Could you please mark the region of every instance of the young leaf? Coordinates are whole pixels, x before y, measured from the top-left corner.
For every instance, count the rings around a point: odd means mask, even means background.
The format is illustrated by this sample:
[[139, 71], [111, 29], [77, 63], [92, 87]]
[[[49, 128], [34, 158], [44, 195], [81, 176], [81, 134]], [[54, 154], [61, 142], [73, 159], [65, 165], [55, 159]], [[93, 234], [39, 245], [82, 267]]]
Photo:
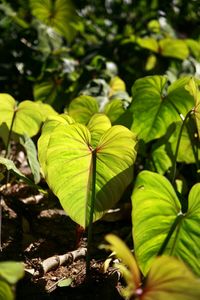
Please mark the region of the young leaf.
[[140, 299], [145, 300], [157, 300], [155, 299], [164, 300], [196, 300], [200, 298], [200, 282], [184, 264], [180, 261], [173, 257], [161, 256], [156, 258], [153, 262], [150, 270], [148, 274], [144, 289]]
[[96, 197], [94, 213], [94, 221], [98, 219], [104, 214], [106, 210], [114, 205], [118, 201], [125, 189], [131, 182], [133, 175], [133, 165], [136, 154], [134, 147], [136, 143], [134, 134], [123, 126], [114, 126], [103, 133], [98, 142], [96, 148], [92, 148], [91, 134], [87, 128], [81, 124], [76, 123], [71, 125], [65, 124], [60, 124], [56, 126], [50, 135], [49, 143], [44, 147], [40, 139], [39, 151], [43, 153], [45, 147], [46, 153], [45, 169], [47, 182], [52, 190], [57, 196], [61, 202], [62, 206], [72, 219], [83, 227], [87, 226], [89, 222], [90, 202], [91, 201], [92, 155], [93, 151], [96, 151]]
[[199, 281], [183, 262], [176, 259], [177, 258], [166, 256], [161, 256], [154, 259], [151, 267], [146, 277], [142, 283], [142, 279], [134, 257], [123, 241], [113, 235], [107, 235], [106, 240], [111, 244], [102, 247], [108, 250], [114, 251], [115, 254], [122, 262], [116, 265], [124, 278], [126, 282], [126, 287], [121, 288], [121, 293], [125, 299], [146, 300], [197, 300], [200, 296], [200, 288]]
[[132, 130], [142, 139], [146, 142], [148, 142], [154, 139], [159, 138], [165, 134], [169, 125], [175, 122], [180, 120], [179, 112], [184, 116], [186, 115], [188, 111], [192, 109], [194, 105], [194, 101], [192, 97], [185, 89], [185, 85], [189, 82], [190, 78], [186, 77], [179, 79], [169, 86], [166, 96], [164, 89], [166, 88], [167, 78], [162, 76], [150, 76], [140, 79], [136, 80], [133, 86], [132, 91], [133, 97], [133, 101], [131, 105], [130, 110], [133, 114], [133, 119]]
[[115, 255], [120, 259], [122, 259], [124, 264], [128, 267], [131, 273], [132, 277], [132, 282], [134, 283], [134, 287], [135, 289], [139, 288], [141, 279], [140, 276], [140, 272], [134, 257], [128, 248], [125, 244], [125, 243], [121, 241], [118, 237], [112, 234], [110, 234], [105, 237], [105, 238], [107, 242], [109, 242], [110, 245], [107, 247], [113, 252], [115, 252]]
[[[133, 235], [135, 247], [135, 252], [138, 263], [143, 273], [146, 275], [152, 264], [153, 258], [158, 254], [165, 241], [165, 249], [163, 249], [164, 253], [178, 257], [189, 265], [197, 275], [200, 275], [200, 252], [199, 248], [200, 238], [198, 231], [199, 231], [200, 214], [200, 184], [196, 184], [191, 190], [189, 195], [187, 212], [183, 214], [181, 211], [181, 205], [173, 188], [168, 180], [164, 176], [148, 171], [143, 171], [137, 177], [132, 197], [132, 203], [133, 207], [132, 216], [132, 220], [134, 225], [133, 230]], [[169, 232], [171, 232], [169, 237]]]
[[28, 178], [19, 171], [21, 170], [18, 170], [12, 160], [2, 157], [0, 157], [0, 165], [4, 165], [7, 169], [8, 171], [11, 170], [14, 174], [25, 182], [26, 182], [31, 185], [34, 185], [34, 183]]

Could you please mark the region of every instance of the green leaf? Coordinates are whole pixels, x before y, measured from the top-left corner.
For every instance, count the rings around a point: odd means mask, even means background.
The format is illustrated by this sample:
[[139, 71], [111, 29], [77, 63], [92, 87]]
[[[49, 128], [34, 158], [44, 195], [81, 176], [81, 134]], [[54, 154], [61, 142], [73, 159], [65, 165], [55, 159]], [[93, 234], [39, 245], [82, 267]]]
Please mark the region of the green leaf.
[[160, 53], [164, 56], [168, 57], [172, 57], [177, 58], [182, 60], [186, 59], [189, 55], [189, 51], [187, 45], [187, 44], [184, 40], [178, 39], [173, 39], [167, 38], [159, 41], [159, 43]]
[[54, 110], [52, 106], [46, 103], [40, 102], [42, 101], [39, 101], [35, 102], [39, 104], [41, 113], [43, 118], [43, 123], [49, 116], [54, 115], [58, 115], [58, 113]]
[[161, 175], [148, 171], [143, 171], [137, 177], [132, 197], [133, 212], [132, 213], [132, 220], [134, 225], [133, 230], [133, 236], [135, 247], [136, 258], [143, 273], [146, 275], [152, 264], [153, 259], [158, 253], [175, 221], [176, 220], [176, 226], [166, 246], [165, 253], [171, 255], [178, 257], [189, 265], [197, 275], [200, 275], [200, 252], [199, 248], [200, 238], [199, 232], [200, 212], [200, 184], [196, 184], [191, 190], [189, 194], [188, 205], [188, 210], [184, 215], [181, 211], [181, 205], [173, 188], [169, 181]]
[[26, 151], [28, 162], [34, 178], [34, 182], [37, 184], [40, 180], [40, 166], [37, 157], [37, 151], [34, 143], [31, 138], [30, 139], [27, 135], [23, 135], [20, 139], [20, 143], [22, 144]]
[[146, 280], [144, 289], [140, 299], [147, 300], [157, 300], [155, 299], [164, 300], [196, 300], [200, 298], [200, 290], [199, 279], [195, 277], [182, 261], [180, 261], [172, 257], [162, 256], [157, 258], [153, 261], [152, 266], [149, 272]]
[[110, 245], [105, 247], [108, 249], [113, 252], [114, 252], [117, 257], [122, 260], [124, 264], [128, 267], [131, 273], [132, 277], [132, 283], [134, 283], [134, 288], [138, 288], [140, 285], [140, 280], [141, 280], [140, 276], [140, 272], [136, 262], [135, 259], [130, 251], [123, 241], [116, 236], [112, 234], [110, 234], [105, 236], [105, 238], [107, 242], [109, 242]]
[[158, 52], [158, 42], [153, 38], [139, 38], [138, 37], [137, 42], [142, 48], [148, 49], [154, 52]]
[[99, 109], [98, 103], [97, 103], [96, 99], [90, 96], [89, 96], [82, 95], [72, 100], [69, 105], [68, 110], [69, 115], [78, 123], [87, 124], [92, 116], [94, 115], [92, 114], [98, 113]]
[[114, 100], [109, 101], [105, 106], [103, 111], [109, 118], [112, 123], [114, 123], [123, 115], [125, 111], [122, 100], [118, 99], [114, 99]]
[[52, 105], [59, 107], [59, 102], [60, 104], [62, 97], [63, 99], [62, 84], [62, 80], [58, 78], [51, 78], [47, 80], [43, 80], [42, 82], [37, 82], [36, 85], [35, 83], [33, 88], [34, 98], [37, 102], [38, 100], [49, 104]]
[[3, 300], [14, 300], [14, 295], [12, 289], [9, 284], [8, 284], [0, 279], [0, 299]]
[[120, 77], [116, 76], [112, 78], [109, 84], [110, 85], [110, 89], [109, 96], [110, 97], [116, 93], [117, 92], [122, 91], [126, 91], [126, 86], [124, 82]]
[[57, 286], [60, 287], [65, 287], [70, 286], [73, 280], [71, 279], [73, 278], [66, 278], [68, 279], [63, 279], [63, 280], [59, 282]]
[[187, 84], [185, 88], [189, 91], [189, 93], [193, 96], [195, 105], [193, 110], [194, 112], [197, 128], [199, 140], [200, 140], [200, 91], [197, 84], [194, 79], [195, 78], [191, 78], [191, 79], [188, 84]]
[[194, 101], [192, 97], [185, 89], [185, 85], [189, 82], [190, 78], [186, 77], [180, 79], [171, 84], [166, 93], [165, 89], [166, 89], [167, 78], [162, 76], [149, 76], [137, 80], [134, 84], [132, 89], [133, 101], [130, 107], [130, 111], [132, 112], [133, 116], [133, 123], [131, 129], [142, 139], [146, 142], [148, 142], [154, 139], [159, 138], [165, 134], [168, 128], [172, 123], [180, 120], [180, 112], [184, 117], [188, 111], [192, 109], [194, 105]]
[[74, 37], [76, 32], [74, 27], [72, 25], [73, 21], [75, 24], [77, 21], [77, 15], [74, 7], [71, 1], [69, 0], [29, 0], [30, 2], [30, 7], [33, 15], [47, 25], [51, 27], [60, 34], [64, 36], [67, 40], [71, 41]]
[[13, 124], [12, 131], [20, 135], [26, 134], [30, 137], [36, 135], [39, 130], [42, 123], [42, 114], [41, 116], [39, 105], [36, 103], [28, 100], [21, 102], [18, 106], [13, 97], [12, 97], [8, 94], [0, 94], [0, 124], [5, 123], [10, 130], [11, 126], [11, 125], [14, 114], [15, 114], [14, 122]]
[[[59, 199], [64, 209], [74, 221], [84, 227], [88, 226], [89, 219], [91, 195], [92, 161], [92, 153], [96, 150], [96, 196], [94, 212], [94, 221], [98, 219], [104, 214], [106, 210], [113, 206], [120, 198], [125, 189], [130, 183], [133, 177], [133, 165], [136, 155], [134, 147], [136, 143], [133, 133], [123, 126], [113, 126], [102, 134], [95, 149], [93, 149], [91, 139], [91, 134], [86, 126], [77, 123], [69, 125], [64, 123], [56, 126], [51, 132], [49, 141], [47, 146], [45, 167], [47, 182], [52, 190]], [[44, 151], [42, 142], [39, 139], [39, 153]]]
[[54, 116], [53, 115], [48, 118], [44, 124], [42, 129], [42, 133], [38, 141], [38, 156], [40, 164], [42, 168], [43, 173], [44, 177], [46, 173], [46, 158], [48, 145], [50, 138], [52, 132], [55, 127], [61, 123], [64, 123], [69, 124], [74, 123], [73, 119], [67, 115], [65, 114], [60, 114], [62, 115]]
[[11, 284], [15, 284], [18, 280], [22, 278], [24, 274], [24, 268], [22, 263], [18, 262], [6, 261], [8, 262], [0, 262], [0, 277], [6, 281], [7, 283]]
[[98, 114], [94, 114], [88, 123], [87, 126], [91, 134], [91, 143], [93, 148], [95, 148], [97, 145], [100, 138], [103, 134], [106, 131], [111, 127], [111, 123], [108, 117], [105, 115], [101, 113], [96, 113]]
[[[194, 154], [194, 150], [195, 151], [200, 154], [200, 147], [198, 138], [194, 137], [197, 135], [197, 131], [195, 122], [192, 118], [186, 122], [186, 127], [183, 128], [179, 149], [178, 151], [177, 162], [180, 162], [189, 164], [194, 163], [196, 162]], [[177, 122], [176, 124], [176, 128], [173, 134], [170, 138], [170, 140], [169, 140], [172, 153], [174, 154], [176, 149], [177, 141], [182, 124], [182, 122]]]
[[20, 172], [21, 171], [17, 169], [12, 160], [6, 158], [0, 157], [0, 165], [4, 165], [7, 169], [7, 170], [11, 170], [17, 177], [21, 179], [25, 182], [26, 182], [30, 185], [34, 185], [32, 181], [27, 177]]

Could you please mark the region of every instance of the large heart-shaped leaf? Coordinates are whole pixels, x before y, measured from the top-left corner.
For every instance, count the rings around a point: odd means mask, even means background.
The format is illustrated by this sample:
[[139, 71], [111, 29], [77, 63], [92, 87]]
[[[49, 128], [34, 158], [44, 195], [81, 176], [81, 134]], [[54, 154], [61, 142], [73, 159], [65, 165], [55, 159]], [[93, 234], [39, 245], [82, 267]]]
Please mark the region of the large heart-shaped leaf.
[[[181, 205], [173, 188], [169, 181], [164, 176], [148, 171], [143, 171], [137, 177], [132, 197], [133, 210], [132, 215], [133, 225], [133, 235], [135, 246], [135, 251], [138, 262], [141, 269], [144, 274], [147, 273], [152, 263], [154, 257], [158, 254], [172, 227], [175, 226], [175, 227], [170, 239], [166, 245], [165, 253], [178, 257], [187, 263], [193, 269], [196, 274], [200, 275], [200, 251], [199, 247], [200, 241], [199, 229], [200, 215], [200, 184], [196, 184], [190, 191], [188, 202], [188, 210], [184, 215], [181, 211]], [[175, 219], [177, 224], [174, 226]]]
[[52, 131], [58, 124], [63, 123], [69, 124], [74, 123], [74, 120], [69, 116], [65, 114], [60, 114], [62, 115], [56, 116], [54, 115], [49, 117], [45, 123], [44, 124], [42, 130], [42, 134], [39, 139], [38, 142], [38, 156], [42, 170], [44, 172], [44, 176], [46, 173], [46, 158], [48, 145], [51, 133], [52, 133]]
[[159, 138], [166, 133], [167, 129], [172, 123], [180, 120], [179, 112], [185, 117], [188, 111], [192, 109], [194, 105], [194, 100], [192, 96], [185, 89], [185, 85], [189, 82], [190, 78], [186, 77], [180, 79], [176, 81], [168, 88], [167, 93], [165, 90], [166, 88], [167, 78], [162, 76], [150, 76], [140, 79], [136, 80], [135, 84], [134, 84], [132, 89], [133, 99], [130, 109], [133, 114], [133, 119], [132, 130], [138, 134], [139, 138], [145, 140], [143, 141], [148, 142], [154, 139]]
[[100, 109], [100, 105], [98, 102], [94, 97], [83, 95], [80, 96], [72, 100], [67, 110], [70, 116], [77, 122], [81, 123], [85, 125], [89, 122], [90, 118], [95, 114], [99, 112], [101, 112], [107, 115], [112, 123], [113, 123], [123, 115], [125, 111], [123, 101], [120, 99], [115, 99], [111, 100], [104, 105]]
[[30, 0], [30, 7], [33, 15], [47, 25], [52, 27], [54, 29], [59, 33], [64, 36], [70, 41], [72, 40], [75, 34], [75, 27], [72, 26], [72, 22], [76, 22], [77, 21], [77, 17], [75, 9], [71, 1], [69, 0]]
[[0, 125], [4, 123], [5, 123], [9, 130], [11, 127], [11, 125], [14, 114], [15, 114], [12, 130], [14, 133], [21, 134], [21, 135], [26, 134], [30, 137], [34, 136], [39, 130], [42, 123], [42, 114], [40, 113], [40, 109], [39, 104], [28, 100], [21, 102], [18, 106], [13, 97], [8, 94], [0, 94]]
[[[114, 126], [107, 130], [99, 137], [99, 141], [95, 140], [96, 147], [94, 148], [90, 132], [87, 127], [81, 124], [77, 123], [69, 125], [63, 123], [57, 125], [51, 132], [48, 144], [45, 146], [46, 152], [46, 162], [45, 167], [46, 175], [46, 179], [52, 191], [56, 194], [65, 210], [74, 221], [84, 227], [88, 226], [90, 212], [91, 200], [92, 160], [93, 152], [96, 151], [96, 196], [94, 212], [94, 221], [100, 218], [106, 210], [113, 206], [120, 198], [125, 189], [130, 183], [133, 177], [133, 169], [132, 169], [136, 154], [134, 147], [136, 143], [134, 134], [126, 128], [122, 126]], [[43, 151], [41, 141], [39, 151]]]

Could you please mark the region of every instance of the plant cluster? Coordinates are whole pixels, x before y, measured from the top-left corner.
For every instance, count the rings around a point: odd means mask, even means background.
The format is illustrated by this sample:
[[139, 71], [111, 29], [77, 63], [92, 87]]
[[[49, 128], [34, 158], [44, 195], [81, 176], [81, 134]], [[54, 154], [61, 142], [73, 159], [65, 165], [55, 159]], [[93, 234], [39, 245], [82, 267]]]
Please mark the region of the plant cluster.
[[[126, 190], [130, 191], [132, 207], [132, 230], [134, 257], [118, 237], [111, 235], [105, 237], [109, 244], [102, 246], [112, 251], [123, 261], [117, 266], [125, 279], [127, 285], [122, 291], [123, 296], [128, 299], [162, 300], [169, 299], [196, 300], [200, 298], [199, 280], [200, 274], [200, 185], [199, 181], [200, 159], [200, 82], [198, 78], [198, 60], [200, 56], [200, 46], [197, 40], [198, 33], [194, 31], [193, 36], [186, 32], [184, 39], [178, 36], [182, 28], [180, 14], [182, 5], [180, 1], [172, 5], [172, 1], [168, 1], [175, 11], [167, 19], [164, 6], [158, 11], [157, 1], [152, 1], [146, 6], [146, 1], [137, 1], [134, 13], [129, 9], [132, 2], [127, 1], [117, 19], [112, 14], [118, 10], [122, 1], [107, 1], [103, 8], [98, 0], [96, 6], [76, 1], [80, 5], [77, 11], [71, 2], [66, 0], [47, 1], [31, 0], [27, 2], [18, 0], [14, 6], [8, 1], [1, 1], [0, 10], [4, 17], [0, 23], [5, 37], [12, 30], [11, 45], [8, 55], [11, 61], [15, 60], [14, 67], [10, 83], [13, 88], [13, 96], [8, 93], [8, 77], [2, 78], [3, 90], [0, 96], [0, 135], [3, 147], [0, 158], [2, 190], [9, 179], [14, 181], [16, 177], [44, 193], [40, 186], [41, 176], [59, 200], [63, 208], [73, 221], [88, 231], [86, 267], [89, 274], [90, 266], [92, 235], [92, 224], [101, 218], [123, 198], [127, 197]], [[32, 172], [31, 177], [27, 177], [18, 170], [10, 156], [13, 143], [22, 145]], [[11, 300], [9, 284], [13, 285], [22, 275], [22, 270], [12, 263], [17, 275], [14, 279], [0, 267], [0, 296], [6, 293]], [[189, 25], [196, 21], [192, 9], [197, 4], [194, 0], [187, 7]], [[132, 23], [146, 13], [145, 24], [139, 23], [132, 27]], [[33, 85], [33, 90], [22, 91], [20, 81], [28, 86]], [[15, 52], [14, 43], [20, 36], [20, 46], [20, 52]], [[35, 101], [25, 100], [18, 102], [12, 96], [17, 97], [21, 94], [21, 99], [33, 97]], [[169, 26], [168, 22], [173, 23], [176, 14], [179, 29]], [[138, 71], [139, 57], [143, 57], [142, 68]], [[120, 60], [129, 51], [126, 60], [122, 64]], [[17, 88], [13, 85], [19, 75]], [[25, 59], [26, 54], [30, 58], [29, 64]], [[123, 75], [124, 82], [117, 74]]]

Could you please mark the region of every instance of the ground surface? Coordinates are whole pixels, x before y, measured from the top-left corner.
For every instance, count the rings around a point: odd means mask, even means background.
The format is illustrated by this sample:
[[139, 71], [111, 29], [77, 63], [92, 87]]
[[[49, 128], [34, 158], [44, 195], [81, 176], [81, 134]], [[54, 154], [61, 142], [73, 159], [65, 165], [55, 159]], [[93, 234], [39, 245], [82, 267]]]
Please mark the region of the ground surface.
[[[104, 262], [108, 254], [98, 248], [98, 245], [102, 243], [106, 234], [111, 232], [116, 234], [124, 239], [130, 234], [131, 228], [129, 210], [122, 214], [112, 215], [105, 220], [94, 223], [91, 269], [91, 276], [90, 280], [86, 281], [85, 274], [85, 257], [67, 263], [61, 266], [58, 266], [44, 274], [40, 271], [41, 263], [46, 259], [52, 256], [65, 254], [78, 248], [80, 249], [86, 247], [86, 233], [81, 234], [79, 229], [75, 223], [66, 215], [60, 206], [59, 201], [52, 195], [45, 196], [31, 189], [24, 184], [14, 183], [8, 185], [1, 196], [2, 218], [2, 235], [0, 260], [12, 260], [23, 261], [27, 270], [37, 270], [37, 277], [27, 272], [23, 280], [20, 281], [17, 287], [17, 299], [21, 300], [26, 299], [32, 300], [43, 299], [67, 299], [71, 300], [92, 299], [116, 300], [122, 299], [118, 291], [120, 284], [119, 274], [111, 266], [107, 273], [103, 273], [102, 268]], [[71, 284], [67, 287], [58, 287], [58, 283], [66, 278], [70, 278]]]

